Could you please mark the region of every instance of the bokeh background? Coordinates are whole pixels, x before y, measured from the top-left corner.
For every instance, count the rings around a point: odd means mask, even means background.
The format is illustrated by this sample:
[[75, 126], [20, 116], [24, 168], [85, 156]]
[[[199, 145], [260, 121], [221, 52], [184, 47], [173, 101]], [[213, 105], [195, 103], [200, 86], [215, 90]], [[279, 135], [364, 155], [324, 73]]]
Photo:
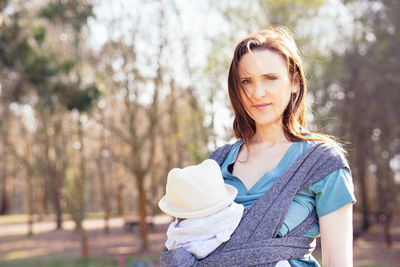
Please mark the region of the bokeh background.
[[[400, 254], [399, 190], [400, 176], [400, 2], [396, 0], [359, 0], [351, 1], [329, 0], [223, 0], [219, 1], [201, 0], [0, 0], [0, 266], [156, 266], [159, 252], [163, 249], [166, 228], [170, 219], [160, 213], [156, 204], [164, 193], [167, 173], [172, 168], [201, 162], [216, 147], [234, 139], [231, 127], [233, 120], [227, 93], [227, 73], [236, 42], [250, 32], [257, 31], [271, 24], [282, 24], [292, 28], [305, 62], [309, 88], [307, 113], [310, 129], [337, 136], [347, 149], [358, 201], [354, 207], [354, 255], [356, 266], [399, 266]], [[319, 248], [314, 255], [321, 258]]]

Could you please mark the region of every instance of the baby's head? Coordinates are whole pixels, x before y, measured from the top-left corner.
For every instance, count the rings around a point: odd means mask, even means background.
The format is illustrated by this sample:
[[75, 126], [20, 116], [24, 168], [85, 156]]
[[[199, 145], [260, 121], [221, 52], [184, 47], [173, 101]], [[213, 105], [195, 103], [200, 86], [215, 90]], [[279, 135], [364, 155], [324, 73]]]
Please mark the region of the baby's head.
[[166, 195], [160, 200], [158, 204], [161, 210], [167, 214], [180, 219], [204, 217], [214, 214], [222, 210], [231, 204], [237, 195], [237, 190], [232, 186], [224, 183], [220, 167], [216, 161], [208, 159], [197, 165], [194, 165], [183, 168], [175, 168], [170, 171], [168, 175], [166, 189]]

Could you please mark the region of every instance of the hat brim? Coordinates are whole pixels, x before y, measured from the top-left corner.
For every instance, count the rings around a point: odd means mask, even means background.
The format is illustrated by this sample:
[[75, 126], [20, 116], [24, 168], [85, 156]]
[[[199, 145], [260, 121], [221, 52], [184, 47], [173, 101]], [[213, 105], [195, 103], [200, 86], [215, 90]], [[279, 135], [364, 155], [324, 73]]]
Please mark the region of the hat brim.
[[238, 191], [234, 186], [228, 184], [224, 184], [225, 187], [228, 193], [227, 197], [220, 201], [216, 204], [210, 207], [204, 209], [198, 210], [185, 210], [179, 209], [170, 205], [167, 201], [166, 196], [162, 197], [158, 204], [159, 208], [165, 213], [171, 216], [179, 218], [196, 218], [208, 216], [216, 213], [222, 210], [226, 207], [233, 202], [237, 195]]

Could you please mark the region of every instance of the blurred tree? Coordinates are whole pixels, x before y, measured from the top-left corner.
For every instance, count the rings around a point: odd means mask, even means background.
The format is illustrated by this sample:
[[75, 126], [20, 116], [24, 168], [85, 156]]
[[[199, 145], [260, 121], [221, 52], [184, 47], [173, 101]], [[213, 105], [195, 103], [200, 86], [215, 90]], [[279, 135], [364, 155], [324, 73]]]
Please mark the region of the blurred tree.
[[[161, 55], [164, 44], [160, 43], [155, 57], [156, 63], [156, 73], [154, 77], [150, 78], [145, 77], [136, 63], [137, 57], [135, 45], [127, 44], [122, 39], [118, 42], [109, 42], [103, 48], [103, 55], [100, 64], [104, 64], [109, 71], [98, 73], [98, 79], [108, 86], [111, 94], [120, 93], [123, 97], [123, 109], [121, 118], [122, 122], [118, 123], [110, 121], [109, 128], [122, 141], [130, 148], [127, 157], [122, 157], [122, 161], [134, 176], [138, 195], [138, 210], [140, 221], [140, 234], [142, 242], [142, 250], [147, 250], [148, 246], [147, 225], [146, 221], [147, 213], [147, 199], [144, 184], [145, 178], [150, 172], [154, 166], [154, 156], [156, 143], [155, 138], [158, 125], [159, 115], [158, 108], [159, 94], [162, 84], [162, 68], [160, 62]], [[150, 84], [154, 85], [150, 103], [147, 107], [141, 104], [139, 98], [146, 93], [146, 89]], [[112, 61], [118, 61], [122, 63], [119, 68], [115, 68]], [[116, 75], [120, 76], [117, 80]]]
[[[113, 117], [106, 118], [109, 129], [129, 150], [128, 154], [122, 149], [113, 149], [112, 155], [125, 164], [125, 168], [134, 176], [137, 192], [137, 206], [140, 219], [140, 230], [143, 250], [148, 247], [146, 218], [148, 214], [154, 214], [158, 212], [156, 203], [164, 190], [167, 173], [171, 168], [198, 161], [207, 156], [208, 129], [204, 125], [205, 113], [199, 101], [191, 74], [190, 57], [185, 51], [185, 46], [175, 40], [182, 38], [178, 31], [171, 34], [177, 28], [170, 28], [171, 21], [175, 20], [177, 15], [175, 11], [168, 10], [173, 1], [157, 2], [147, 3], [152, 6], [152, 12], [157, 18], [156, 22], [152, 20], [152, 29], [155, 36], [148, 36], [149, 26], [143, 27], [141, 21], [146, 19], [146, 13], [136, 14], [134, 25], [138, 25], [131, 30], [129, 37], [125, 34], [120, 38], [116, 38], [103, 46], [98, 64], [100, 70], [97, 74], [102, 87], [109, 94], [109, 98], [120, 99], [112, 109]], [[118, 23], [115, 20], [109, 28], [111, 35], [117, 31], [113, 26], [118, 27]], [[143, 4], [141, 10], [145, 12], [147, 4]], [[125, 20], [122, 13], [119, 20]], [[119, 104], [122, 99], [123, 105]]]
[[[362, 10], [361, 15], [356, 18], [357, 33], [352, 36], [351, 45], [344, 53], [336, 52], [328, 63], [326, 80], [329, 88], [325, 94], [324, 104], [320, 106], [327, 108], [332, 115], [338, 115], [338, 120], [334, 122], [335, 128], [340, 130], [345, 139], [351, 142], [350, 149], [350, 159], [353, 164], [353, 175], [358, 183], [361, 202], [361, 209], [363, 217], [363, 230], [367, 230], [371, 226], [370, 215], [372, 211], [382, 212], [386, 218], [385, 223], [385, 237], [387, 244], [391, 244], [390, 227], [397, 206], [396, 195], [398, 188], [394, 182], [394, 174], [390, 167], [390, 162], [400, 151], [400, 114], [397, 106], [400, 100], [399, 81], [400, 53], [398, 32], [400, 28], [400, 21], [397, 15], [400, 11], [400, 3], [396, 1], [350, 1], [349, 8]], [[368, 176], [373, 177], [376, 181], [376, 188], [369, 188]], [[371, 198], [373, 194], [372, 190], [377, 190], [376, 199]]]
[[45, 32], [43, 27], [33, 24], [29, 24], [29, 19], [26, 18], [27, 12], [23, 5], [14, 1], [1, 1], [0, 40], [0, 61], [1, 89], [2, 121], [1, 125], [4, 157], [3, 164], [2, 181], [3, 179], [2, 194], [0, 204], [0, 214], [8, 213], [10, 207], [9, 203], [10, 187], [8, 183], [8, 156], [11, 144], [8, 139], [10, 112], [9, 107], [11, 103], [27, 101], [27, 97], [31, 95], [30, 89], [38, 89], [45, 84], [57, 72], [55, 63], [51, 54], [42, 54], [38, 51], [38, 47], [42, 44]]
[[[109, 184], [107, 181], [107, 168], [111, 169], [109, 160], [107, 161], [106, 157], [109, 153], [110, 148], [107, 144], [107, 134], [109, 131], [105, 121], [105, 117], [102, 108], [99, 113], [100, 120], [99, 121], [102, 129], [100, 131], [99, 150], [98, 155], [96, 158], [96, 164], [97, 166], [100, 185], [101, 204], [104, 212], [104, 219], [105, 223], [104, 232], [105, 234], [109, 234], [109, 220], [111, 211], [110, 202]], [[122, 212], [119, 214], [122, 215]], [[119, 206], [119, 210], [121, 209]], [[118, 204], [121, 205], [121, 203]]]
[[66, 1], [62, 2], [56, 1], [41, 10], [40, 14], [48, 20], [62, 24], [67, 24], [72, 26], [74, 39], [73, 46], [73, 55], [74, 69], [72, 70], [75, 75], [76, 79], [69, 82], [60, 82], [56, 84], [55, 89], [60, 97], [60, 102], [64, 104], [70, 112], [74, 110], [78, 111], [77, 126], [77, 133], [79, 145], [79, 170], [74, 175], [74, 181], [76, 197], [72, 204], [73, 210], [73, 217], [75, 221], [77, 230], [81, 233], [81, 253], [83, 258], [89, 257], [89, 250], [86, 232], [82, 224], [85, 216], [85, 195], [86, 173], [85, 159], [84, 155], [83, 126], [86, 116], [82, 116], [82, 113], [88, 113], [92, 109], [94, 101], [99, 97], [100, 92], [95, 84], [86, 84], [82, 81], [83, 69], [81, 47], [81, 37], [82, 29], [87, 22], [88, 17], [94, 16], [92, 9], [92, 5], [88, 4], [84, 1]]
[[[172, 76], [170, 82], [170, 89], [169, 100], [171, 103], [168, 110], [170, 117], [170, 132], [169, 136], [176, 139], [172, 147], [178, 150], [178, 157], [176, 161], [178, 167], [182, 167], [184, 161], [180, 152], [184, 149], [189, 151], [195, 163], [199, 163], [203, 160], [208, 157], [208, 144], [210, 140], [215, 141], [215, 137], [213, 132], [215, 112], [212, 111], [208, 114], [211, 118], [208, 123], [205, 121], [206, 115], [203, 105], [207, 104], [212, 106], [214, 104], [215, 86], [205, 89], [202, 84], [197, 84], [195, 77], [197, 69], [191, 64], [193, 60], [190, 52], [192, 42], [188, 33], [182, 32], [179, 38], [182, 48], [182, 62], [188, 81], [188, 86], [180, 86], [178, 82]], [[192, 126], [183, 137], [177, 122], [177, 110], [176, 101], [183, 95], [188, 96], [189, 105], [189, 110], [187, 114], [190, 114], [190, 119], [188, 123]], [[172, 15], [176, 17], [180, 25], [184, 24], [182, 17], [181, 11], [177, 6], [175, 1], [170, 1], [173, 11]], [[202, 101], [200, 97], [205, 95], [209, 97]], [[181, 145], [181, 143], [187, 143], [186, 147]]]
[[30, 48], [27, 42], [27, 36], [23, 33], [19, 23], [22, 16], [22, 11], [16, 10], [12, 13], [6, 11], [9, 7], [9, 1], [2, 0], [0, 3], [0, 67], [1, 81], [0, 85], [1, 91], [1, 116], [0, 123], [2, 150], [2, 165], [0, 177], [1, 186], [0, 191], [0, 215], [9, 214], [11, 206], [10, 199], [11, 192], [9, 166], [9, 130], [10, 114], [9, 105], [14, 101], [20, 97], [22, 79], [18, 74], [17, 68], [21, 68], [20, 64], [15, 64], [20, 58], [18, 53], [27, 53]]
[[[56, 109], [57, 95], [54, 90], [54, 81], [57, 74], [63, 73], [69, 69], [70, 62], [58, 62], [55, 54], [48, 50], [45, 43], [46, 37], [46, 27], [37, 22], [35, 11], [26, 10], [26, 6], [16, 1], [8, 1], [7, 10], [2, 21], [0, 55], [3, 75], [6, 77], [3, 81], [2, 100], [5, 122], [8, 122], [9, 113], [8, 106], [13, 102], [27, 103], [31, 105], [35, 105], [38, 117], [43, 116], [39, 121], [39, 139], [43, 146], [43, 160], [38, 161], [41, 165], [40, 171], [45, 179], [45, 188], [49, 188], [51, 198], [57, 217], [57, 229], [61, 228], [61, 209], [62, 163], [61, 159], [66, 157], [56, 157], [63, 154], [59, 147], [64, 143], [56, 141], [60, 136], [61, 120], [52, 120], [61, 117], [54, 114]], [[3, 136], [4, 141], [7, 137], [7, 132]], [[7, 131], [8, 127], [3, 127], [3, 130]]]

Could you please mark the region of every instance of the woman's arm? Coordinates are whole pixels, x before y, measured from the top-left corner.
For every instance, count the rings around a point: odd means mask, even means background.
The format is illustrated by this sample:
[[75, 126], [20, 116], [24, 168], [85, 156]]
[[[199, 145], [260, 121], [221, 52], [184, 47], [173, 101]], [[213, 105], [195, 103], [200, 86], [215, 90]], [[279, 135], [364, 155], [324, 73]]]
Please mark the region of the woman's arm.
[[337, 210], [319, 218], [322, 253], [322, 261], [324, 267], [353, 267], [353, 237], [352, 214], [352, 205], [350, 202], [349, 204]]

